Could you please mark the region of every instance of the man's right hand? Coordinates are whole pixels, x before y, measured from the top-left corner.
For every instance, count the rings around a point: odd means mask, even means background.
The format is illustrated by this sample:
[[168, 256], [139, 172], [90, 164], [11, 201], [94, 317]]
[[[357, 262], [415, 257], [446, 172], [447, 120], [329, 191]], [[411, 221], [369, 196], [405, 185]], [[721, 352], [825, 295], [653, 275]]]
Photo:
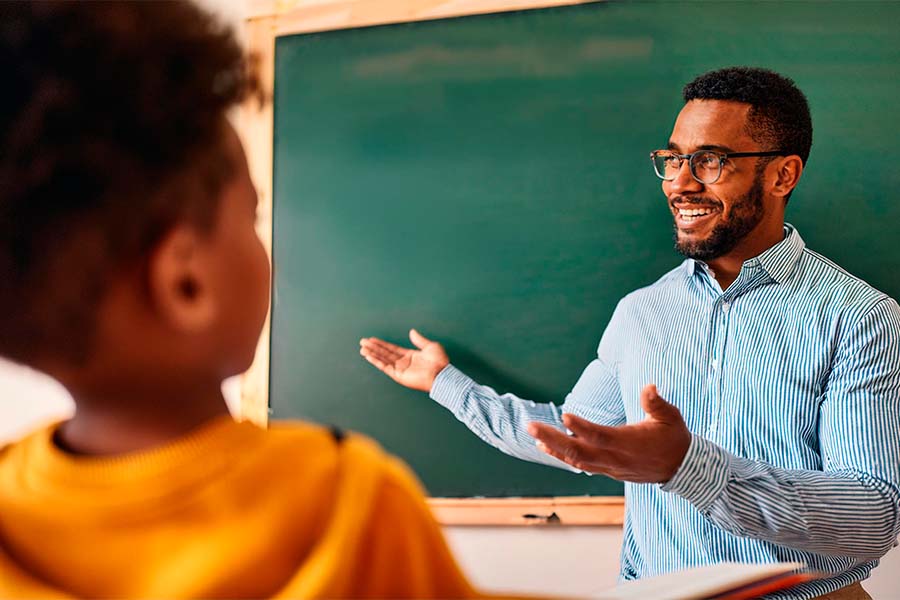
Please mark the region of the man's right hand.
[[398, 383], [412, 389], [430, 392], [435, 378], [449, 363], [449, 358], [441, 345], [424, 337], [413, 328], [409, 334], [410, 341], [418, 350], [409, 349], [386, 342], [378, 338], [364, 338], [360, 340], [360, 353], [365, 359]]

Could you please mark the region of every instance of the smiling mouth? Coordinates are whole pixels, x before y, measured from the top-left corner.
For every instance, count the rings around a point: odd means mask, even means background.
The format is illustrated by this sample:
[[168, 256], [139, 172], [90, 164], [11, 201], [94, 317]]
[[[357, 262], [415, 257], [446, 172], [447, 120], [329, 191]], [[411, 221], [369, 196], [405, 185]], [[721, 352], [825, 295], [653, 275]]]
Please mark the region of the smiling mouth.
[[694, 221], [699, 220], [718, 211], [710, 207], [705, 207], [703, 208], [696, 208], [690, 209], [682, 208], [676, 209], [676, 214], [679, 219], [685, 222], [690, 223]]
[[720, 208], [713, 206], [705, 206], [689, 205], [680, 207], [674, 206], [672, 208], [676, 224], [679, 229], [688, 230], [696, 228], [703, 225], [711, 223], [720, 212]]

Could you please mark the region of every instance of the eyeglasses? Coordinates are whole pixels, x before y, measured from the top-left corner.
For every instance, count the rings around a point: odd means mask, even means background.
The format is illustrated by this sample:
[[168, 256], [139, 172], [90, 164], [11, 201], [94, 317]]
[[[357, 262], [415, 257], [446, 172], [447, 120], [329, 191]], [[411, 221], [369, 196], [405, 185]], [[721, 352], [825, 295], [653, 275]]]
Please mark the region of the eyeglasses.
[[721, 175], [725, 161], [732, 158], [751, 157], [785, 156], [789, 154], [783, 151], [751, 152], [739, 152], [727, 153], [708, 150], [702, 150], [689, 154], [682, 154], [669, 150], [658, 150], [650, 153], [654, 168], [658, 177], [666, 181], [671, 181], [675, 179], [680, 171], [683, 161], [688, 160], [690, 173], [696, 181], [706, 185], [716, 183]]

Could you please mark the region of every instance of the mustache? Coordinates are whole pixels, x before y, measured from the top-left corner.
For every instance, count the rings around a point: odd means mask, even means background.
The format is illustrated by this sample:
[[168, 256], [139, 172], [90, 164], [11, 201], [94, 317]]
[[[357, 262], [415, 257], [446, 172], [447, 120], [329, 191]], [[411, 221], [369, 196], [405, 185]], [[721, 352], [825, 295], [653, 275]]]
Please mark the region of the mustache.
[[701, 206], [710, 206], [710, 205], [721, 208], [721, 203], [710, 198], [706, 198], [701, 196], [693, 196], [689, 197], [681, 196], [674, 196], [668, 199], [669, 207], [673, 209], [675, 204], [685, 204]]

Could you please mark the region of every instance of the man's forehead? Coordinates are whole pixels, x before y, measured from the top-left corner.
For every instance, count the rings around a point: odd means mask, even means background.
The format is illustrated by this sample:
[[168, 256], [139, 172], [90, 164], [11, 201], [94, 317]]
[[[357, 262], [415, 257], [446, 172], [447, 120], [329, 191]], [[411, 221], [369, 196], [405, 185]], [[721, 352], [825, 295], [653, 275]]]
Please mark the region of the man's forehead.
[[683, 151], [704, 148], [746, 149], [749, 144], [754, 144], [745, 127], [747, 116], [751, 107], [749, 104], [731, 101], [715, 100], [690, 100], [681, 110], [676, 120], [670, 139], [669, 147]]

